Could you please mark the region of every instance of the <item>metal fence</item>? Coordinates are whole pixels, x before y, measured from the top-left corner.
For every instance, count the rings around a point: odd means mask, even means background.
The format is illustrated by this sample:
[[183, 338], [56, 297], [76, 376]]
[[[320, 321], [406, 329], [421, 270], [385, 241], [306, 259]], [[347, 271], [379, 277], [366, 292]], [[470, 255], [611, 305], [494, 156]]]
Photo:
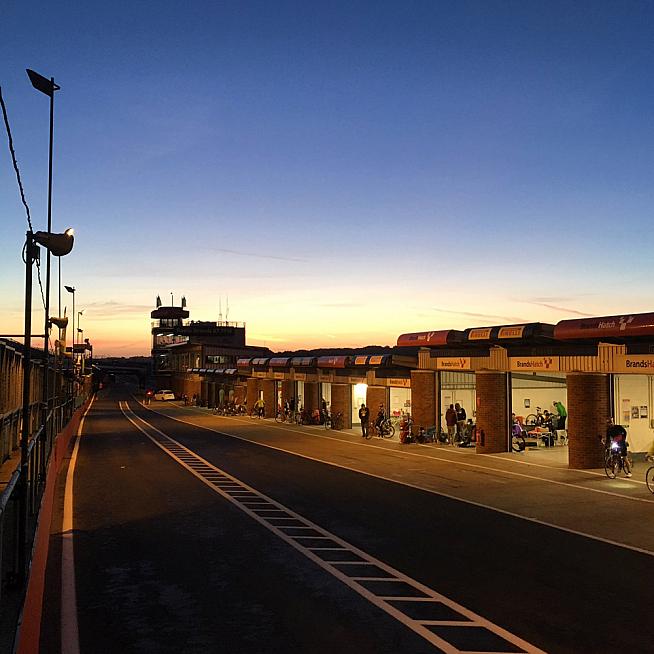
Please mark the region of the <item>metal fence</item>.
[[[17, 617], [23, 600], [31, 550], [34, 538], [41, 500], [45, 485], [47, 468], [55, 438], [70, 421], [78, 405], [86, 399], [88, 391], [81, 396], [71, 396], [64, 400], [53, 398], [49, 414], [44, 418], [43, 403], [35, 402], [30, 405], [28, 414], [30, 423], [26, 457], [21, 457], [22, 410], [19, 409], [0, 415], [0, 444], [3, 464], [11, 470], [8, 460], [15, 460], [15, 467], [7, 479], [1, 480], [0, 501], [0, 615], [5, 613], [4, 619], [13, 611]], [[9, 651], [9, 642], [0, 642], [0, 651]], [[4, 634], [8, 638], [13, 639], [13, 634]], [[21, 465], [21, 459], [25, 460], [25, 465]]]

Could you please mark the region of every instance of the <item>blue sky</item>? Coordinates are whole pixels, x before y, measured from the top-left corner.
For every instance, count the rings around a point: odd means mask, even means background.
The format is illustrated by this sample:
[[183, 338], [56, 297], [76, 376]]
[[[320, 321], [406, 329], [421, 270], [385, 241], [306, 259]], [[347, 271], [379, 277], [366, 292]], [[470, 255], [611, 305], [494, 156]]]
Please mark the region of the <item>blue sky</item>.
[[[64, 5], [6, 2], [0, 14], [0, 78], [27, 192], [37, 227], [44, 228], [47, 172], [47, 98], [32, 90], [23, 69], [30, 66], [63, 86], [56, 99], [54, 227], [77, 229], [76, 248], [63, 262], [64, 283], [76, 285], [85, 327], [99, 354], [147, 353], [149, 314], [156, 295], [185, 294], [195, 319], [217, 319], [219, 298], [229, 294], [230, 319], [247, 321], [250, 342], [274, 347], [388, 344], [401, 332], [533, 320], [552, 322], [568, 317], [653, 309], [648, 282], [652, 274], [650, 230], [654, 169], [654, 8], [651, 3], [465, 2], [112, 2], [68, 2]], [[5, 235], [0, 242], [0, 285], [3, 331], [21, 330], [23, 272], [20, 259], [25, 223], [4, 135], [0, 135], [0, 213]]]

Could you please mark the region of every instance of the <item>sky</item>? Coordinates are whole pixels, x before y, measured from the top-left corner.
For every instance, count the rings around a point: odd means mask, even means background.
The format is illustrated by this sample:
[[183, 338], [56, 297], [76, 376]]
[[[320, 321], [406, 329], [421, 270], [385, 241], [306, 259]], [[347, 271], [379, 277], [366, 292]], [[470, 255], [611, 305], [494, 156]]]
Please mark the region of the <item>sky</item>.
[[[54, 78], [61, 87], [55, 98], [53, 232], [75, 227], [75, 250], [62, 261], [62, 283], [76, 287], [76, 309], [84, 309], [81, 325], [97, 356], [149, 354], [151, 311], [158, 293], [166, 305], [186, 296], [192, 320], [217, 320], [229, 296], [229, 320], [246, 321], [248, 343], [278, 349], [392, 344], [404, 332], [540, 321], [653, 310], [652, 209], [654, 202], [654, 5], [650, 2], [464, 1], [343, 2], [95, 1], [53, 3], [7, 0], [0, 6], [0, 81], [35, 230], [47, 228], [48, 98], [30, 87], [25, 67]], [[20, 257], [27, 225], [4, 133], [0, 128], [0, 333], [22, 333], [24, 309], [24, 266]], [[33, 321], [41, 325], [44, 311], [35, 286]], [[54, 265], [51, 305], [58, 311], [58, 275]], [[61, 299], [71, 315], [70, 294]]]

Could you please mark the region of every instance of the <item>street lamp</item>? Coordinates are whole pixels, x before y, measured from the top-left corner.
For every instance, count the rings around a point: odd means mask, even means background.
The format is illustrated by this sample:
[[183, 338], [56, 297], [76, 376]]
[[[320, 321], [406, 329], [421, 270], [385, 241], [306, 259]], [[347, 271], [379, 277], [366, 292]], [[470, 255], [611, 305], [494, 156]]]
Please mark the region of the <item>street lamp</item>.
[[73, 340], [71, 353], [72, 355], [72, 359], [74, 362], [74, 354], [75, 332], [75, 291], [76, 291], [75, 287], [67, 286], [67, 285], [63, 288], [68, 292], [72, 294], [72, 301], [73, 305], [72, 310], [72, 342]]
[[[59, 85], [55, 84], [54, 78], [48, 79], [36, 72], [30, 69], [26, 69], [27, 74], [33, 87], [50, 98], [49, 142], [48, 192], [47, 219], [47, 233], [52, 233], [52, 173], [53, 151], [54, 107], [54, 100], [55, 92], [61, 89]], [[46, 335], [47, 333], [47, 324], [49, 316], [50, 274], [50, 257], [51, 251], [48, 249], [46, 261], [46, 284], [45, 313]], [[48, 343], [47, 334], [44, 348], [47, 359]], [[65, 255], [52, 253], [59, 257], [59, 265], [60, 267], [60, 257]], [[59, 267], [59, 284], [61, 281], [61, 271]], [[59, 303], [61, 299], [59, 294]], [[60, 306], [59, 313], [61, 313]]]
[[[47, 230], [44, 234], [55, 236], [52, 232], [52, 173], [53, 151], [54, 107], [54, 100], [55, 92], [61, 88], [55, 82], [53, 76], [49, 79], [30, 69], [25, 69], [33, 87], [50, 98], [49, 131], [48, 195], [47, 212]], [[69, 252], [59, 253], [46, 246], [47, 253], [46, 258], [46, 287], [45, 292], [44, 349], [45, 376], [43, 388], [43, 395], [46, 405], [46, 417], [49, 406], [48, 370], [49, 360], [49, 324], [50, 302], [50, 268], [51, 254], [59, 258], [59, 286], [61, 282], [61, 257]], [[59, 291], [59, 304], [61, 304], [60, 289]], [[59, 306], [59, 315], [62, 308]], [[36, 236], [38, 232], [34, 235], [37, 242]]]
[[[45, 247], [49, 253], [59, 256], [65, 256], [72, 250], [74, 239], [73, 230], [69, 229], [61, 234], [55, 234], [48, 232], [37, 232], [27, 231], [26, 238], [24, 260], [26, 264], [24, 334], [22, 409], [21, 452], [19, 531], [19, 570], [21, 575], [25, 575], [28, 492], [28, 475], [29, 461], [28, 450], [30, 434], [30, 396], [31, 374], [31, 358], [32, 272], [33, 263], [39, 258], [39, 245]], [[48, 358], [46, 358], [45, 373], [45, 383], [47, 387], [48, 367]], [[46, 345], [48, 340], [49, 322], [49, 317], [45, 327]], [[47, 421], [47, 408], [45, 418]]]
[[[80, 317], [84, 314], [85, 308], [84, 310], [78, 311], [77, 314], [77, 333], [83, 333], [83, 330], [79, 328], [80, 322]], [[80, 342], [79, 339], [76, 339], [76, 342]]]

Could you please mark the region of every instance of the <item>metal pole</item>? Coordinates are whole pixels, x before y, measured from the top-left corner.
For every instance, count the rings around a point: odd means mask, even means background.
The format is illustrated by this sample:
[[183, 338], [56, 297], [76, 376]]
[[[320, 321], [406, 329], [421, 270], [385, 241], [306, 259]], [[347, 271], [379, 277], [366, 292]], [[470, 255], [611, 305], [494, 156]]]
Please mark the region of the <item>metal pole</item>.
[[74, 353], [75, 336], [76, 332], [75, 331], [75, 290], [73, 290], [73, 321], [72, 346], [71, 357], [73, 372], [75, 371], [75, 351]]
[[29, 466], [28, 449], [30, 434], [30, 393], [31, 371], [31, 317], [32, 295], [32, 265], [35, 248], [32, 232], [28, 231], [26, 237], [26, 250], [25, 303], [24, 330], [25, 336], [24, 341], [23, 366], [22, 425], [20, 446], [21, 450], [20, 484], [19, 489], [18, 560], [18, 568], [21, 580], [26, 573], [27, 523], [28, 493], [28, 478]]
[[[48, 433], [47, 424], [47, 420], [49, 412], [49, 331], [50, 285], [50, 271], [51, 255], [50, 250], [46, 248], [47, 252], [46, 259], [46, 275], [45, 308], [44, 370], [45, 372], [43, 390], [43, 399], [45, 404], [44, 411], [43, 422], [46, 438]], [[50, 95], [49, 147], [48, 190], [47, 223], [47, 232], [52, 233], [52, 177], [53, 143], [54, 109], [55, 84], [54, 79], [55, 78], [51, 77], [52, 91]]]

